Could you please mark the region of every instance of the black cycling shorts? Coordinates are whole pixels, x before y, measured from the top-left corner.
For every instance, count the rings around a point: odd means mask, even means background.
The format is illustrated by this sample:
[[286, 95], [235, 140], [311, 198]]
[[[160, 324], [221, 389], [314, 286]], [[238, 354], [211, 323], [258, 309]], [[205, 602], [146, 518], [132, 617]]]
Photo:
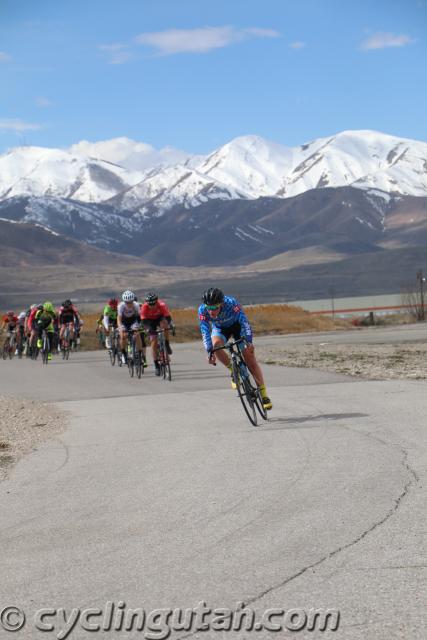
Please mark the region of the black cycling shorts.
[[165, 320], [165, 316], [161, 316], [155, 319], [143, 319], [142, 322], [144, 327], [149, 335], [154, 337], [157, 335], [157, 331], [161, 322]]
[[241, 324], [237, 322], [228, 327], [220, 327], [222, 328], [214, 327], [211, 335], [216, 336], [223, 337], [226, 342], [232, 337], [237, 341], [241, 336]]

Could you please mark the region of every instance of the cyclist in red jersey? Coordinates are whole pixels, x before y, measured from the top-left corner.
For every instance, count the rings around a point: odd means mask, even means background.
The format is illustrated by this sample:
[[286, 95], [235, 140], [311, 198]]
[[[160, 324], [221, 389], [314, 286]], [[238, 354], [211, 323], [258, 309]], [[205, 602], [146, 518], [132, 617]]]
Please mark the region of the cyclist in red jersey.
[[63, 303], [58, 313], [58, 320], [60, 327], [59, 342], [61, 346], [66, 328], [68, 324], [69, 329], [70, 343], [72, 343], [74, 336], [75, 324], [80, 324], [80, 316], [78, 311], [70, 299], [66, 299]]
[[172, 325], [172, 318], [169, 310], [165, 302], [158, 299], [158, 295], [154, 292], [150, 292], [146, 295], [144, 304], [141, 305], [140, 311], [140, 315], [143, 325], [150, 337], [153, 359], [156, 375], [160, 374], [159, 364], [157, 361], [157, 349], [158, 345], [157, 332], [158, 328], [163, 329], [165, 333], [165, 343], [168, 354], [171, 355], [172, 351], [169, 341], [169, 329]]
[[3, 317], [2, 322], [3, 322], [2, 326], [2, 330], [4, 330], [7, 325], [7, 329], [8, 333], [12, 333], [15, 330], [18, 323], [18, 318], [15, 313], [16, 312], [10, 311], [8, 311], [6, 315]]
[[2, 319], [2, 325], [1, 329], [2, 333], [7, 326], [7, 335], [6, 340], [9, 340], [13, 333], [16, 333], [17, 326], [19, 320], [14, 311], [8, 311], [6, 315]]

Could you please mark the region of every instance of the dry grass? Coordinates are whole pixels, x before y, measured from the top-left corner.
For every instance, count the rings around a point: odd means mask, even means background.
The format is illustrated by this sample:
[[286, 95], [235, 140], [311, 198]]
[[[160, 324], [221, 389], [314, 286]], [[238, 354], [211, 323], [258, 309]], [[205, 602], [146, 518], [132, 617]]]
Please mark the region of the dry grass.
[[[352, 327], [350, 321], [344, 320], [333, 321], [330, 317], [312, 315], [300, 307], [278, 304], [280, 305], [268, 305], [246, 306], [245, 310], [256, 335], [325, 331], [336, 329]], [[178, 342], [183, 342], [201, 339], [198, 324], [197, 309], [193, 308], [185, 309], [172, 309], [171, 313], [176, 327], [176, 335], [173, 341]], [[83, 314], [84, 324], [81, 339], [82, 349], [99, 349], [99, 344], [95, 332], [98, 314]]]

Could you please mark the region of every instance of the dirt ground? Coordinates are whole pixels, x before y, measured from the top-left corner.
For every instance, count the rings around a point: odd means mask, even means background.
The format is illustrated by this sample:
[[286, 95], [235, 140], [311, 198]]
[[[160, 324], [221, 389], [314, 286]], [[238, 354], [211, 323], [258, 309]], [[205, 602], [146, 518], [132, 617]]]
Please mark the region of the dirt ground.
[[347, 374], [370, 379], [414, 379], [418, 380], [427, 379], [427, 346], [419, 343], [409, 344], [398, 344], [336, 345], [332, 344], [320, 345], [299, 345], [291, 348], [275, 346], [273, 350], [266, 347], [257, 347], [257, 354], [261, 362], [285, 366], [305, 367]]
[[29, 400], [0, 395], [0, 480], [4, 480], [12, 468], [21, 457], [35, 449], [46, 439], [51, 438], [60, 433], [66, 428], [66, 415], [61, 413], [52, 406]]

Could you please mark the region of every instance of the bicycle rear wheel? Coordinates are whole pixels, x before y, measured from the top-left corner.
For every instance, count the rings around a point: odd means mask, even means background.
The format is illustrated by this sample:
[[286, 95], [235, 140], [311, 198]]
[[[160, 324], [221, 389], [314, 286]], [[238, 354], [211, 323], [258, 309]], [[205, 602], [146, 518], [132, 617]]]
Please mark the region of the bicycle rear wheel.
[[252, 391], [250, 383], [248, 379], [248, 373], [246, 365], [242, 360], [240, 365], [233, 359], [233, 378], [237, 388], [237, 392], [245, 412], [252, 425], [257, 426], [257, 415], [255, 407], [255, 403], [252, 395]]

